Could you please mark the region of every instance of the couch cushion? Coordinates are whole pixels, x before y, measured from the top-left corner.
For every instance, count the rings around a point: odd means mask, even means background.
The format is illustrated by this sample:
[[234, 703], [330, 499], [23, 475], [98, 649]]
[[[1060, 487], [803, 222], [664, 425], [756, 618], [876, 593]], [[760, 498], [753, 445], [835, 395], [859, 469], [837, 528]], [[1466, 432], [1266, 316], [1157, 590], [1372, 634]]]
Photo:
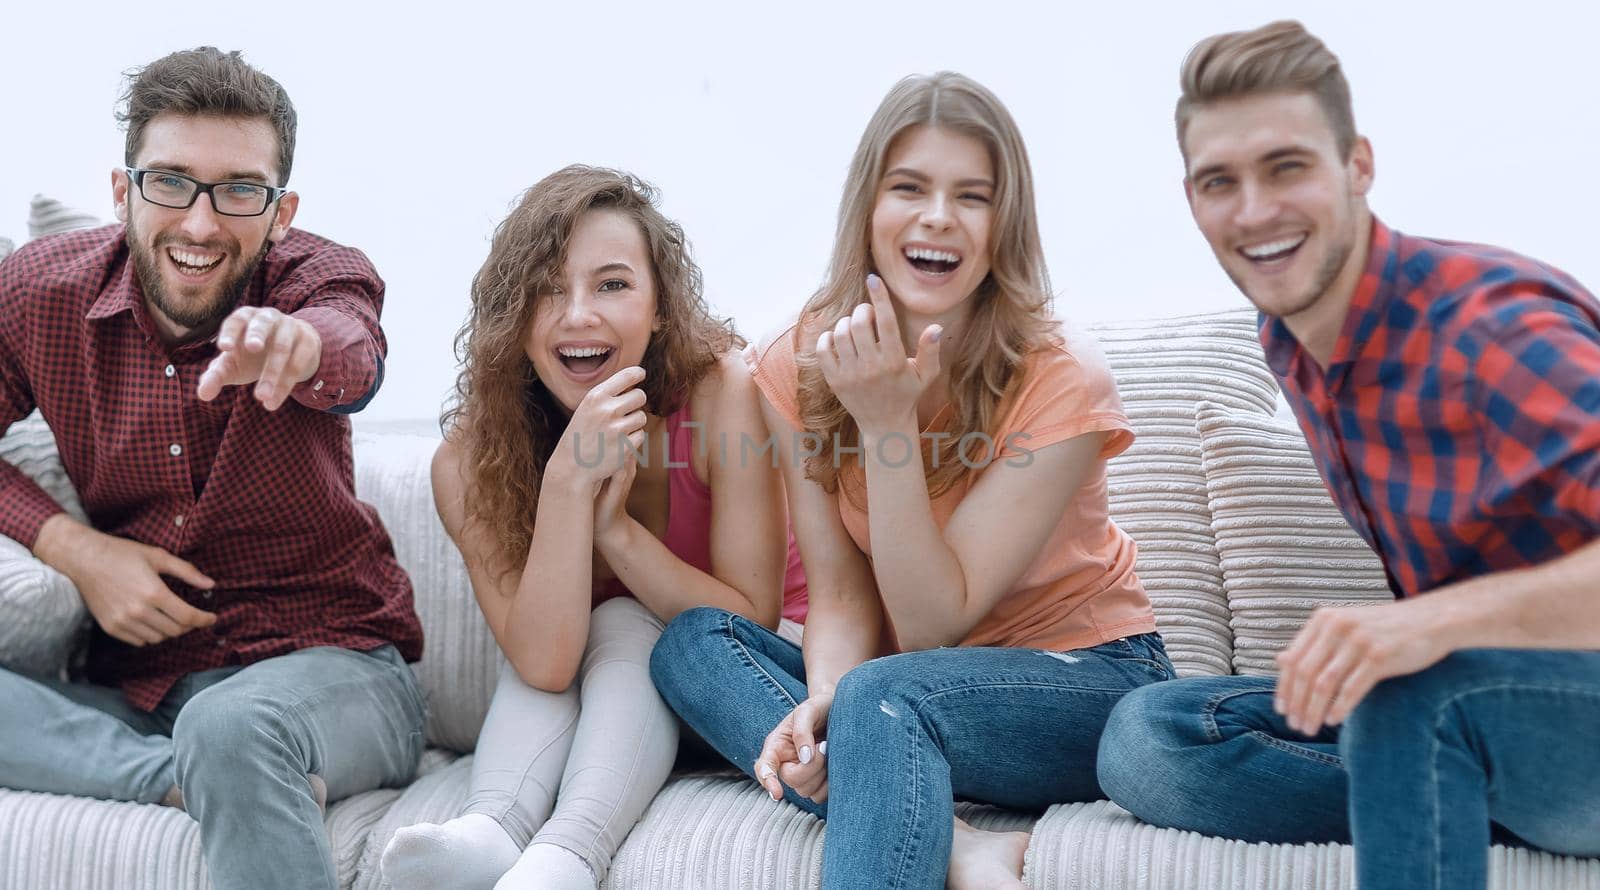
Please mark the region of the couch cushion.
[[430, 477], [431, 458], [439, 443], [438, 437], [357, 432], [354, 438], [357, 496], [377, 508], [395, 546], [397, 558], [412, 580], [417, 611], [424, 630], [424, 658], [414, 667], [428, 697], [429, 713], [425, 735], [430, 744], [463, 753], [473, 750], [493, 692], [503, 658], [476, 603], [461, 556], [445, 532], [434, 508]]
[[107, 224], [94, 214], [71, 207], [57, 200], [37, 193], [31, 200], [28, 224], [30, 239], [47, 235], [97, 227]]
[[3, 260], [13, 252], [15, 248], [14, 242], [10, 238], [0, 237], [0, 260]]
[[[87, 630], [89, 619], [81, 598], [69, 579], [33, 556], [27, 546], [0, 536], [0, 664], [32, 675], [60, 676]], [[0, 460], [20, 468], [79, 521], [87, 519], [57, 456], [53, 435], [36, 413], [12, 425], [0, 441]]]
[[[168, 807], [45, 794], [0, 790], [0, 888], [72, 888], [76, 890], [207, 890], [211, 885], [204, 870], [198, 824], [185, 813]], [[386, 789], [353, 796], [331, 806], [326, 821], [340, 887], [351, 887], [367, 833], [400, 792]]]
[[1230, 673], [1233, 650], [1226, 599], [1201, 462], [1199, 436], [1194, 427], [1196, 406], [1204, 399], [1269, 416], [1274, 409], [1277, 389], [1261, 355], [1253, 311], [1240, 310], [1187, 317], [1090, 325], [1089, 329], [1101, 343], [1117, 381], [1118, 389], [1137, 436], [1134, 445], [1107, 465], [1111, 515], [1139, 544], [1137, 570], [1150, 595], [1167, 648], [1180, 675]]
[[[731, 772], [679, 774], [666, 784], [621, 847], [602, 886], [609, 888], [648, 888], [654, 890], [760, 890], [819, 887], [823, 822], [788, 804], [771, 801], [753, 781]], [[397, 828], [422, 822], [442, 822], [454, 817], [468, 798], [472, 758], [468, 755], [419, 780], [404, 793], [369, 836], [354, 890], [385, 890], [390, 886], [378, 873], [382, 850]], [[1033, 821], [1033, 816], [960, 802], [956, 813], [976, 827], [992, 830], [1025, 830]]]
[[1379, 559], [1349, 526], [1328, 496], [1300, 430], [1279, 420], [1208, 404], [1202, 406], [1197, 422], [1225, 588], [1232, 613], [1235, 672], [1242, 674], [1275, 674], [1274, 655], [1287, 645], [1317, 605], [1354, 605], [1393, 601]]
[[353, 890], [386, 890], [391, 886], [381, 873], [381, 857], [383, 850], [397, 829], [423, 822], [441, 823], [455, 816], [468, 797], [472, 756], [456, 758], [453, 753], [431, 748], [425, 756], [418, 778], [407, 788], [368, 833], [361, 852]]
[[[1353, 848], [1337, 844], [1254, 844], [1145, 825], [1109, 801], [1053, 806], [1034, 826], [1025, 875], [1030, 886], [1055, 890], [1275, 890], [1355, 890]], [[1490, 850], [1490, 886], [1502, 890], [1562, 890], [1600, 887], [1600, 860], [1569, 858], [1526, 849], [1495, 846]]]

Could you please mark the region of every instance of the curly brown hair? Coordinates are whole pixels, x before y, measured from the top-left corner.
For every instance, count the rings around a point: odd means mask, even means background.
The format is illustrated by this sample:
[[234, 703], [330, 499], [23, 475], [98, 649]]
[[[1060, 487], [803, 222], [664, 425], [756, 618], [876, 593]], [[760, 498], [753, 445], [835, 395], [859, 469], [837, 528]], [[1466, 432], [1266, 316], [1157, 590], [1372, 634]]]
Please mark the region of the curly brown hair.
[[[1053, 341], [1056, 328], [1051, 309], [1051, 292], [1035, 211], [1031, 168], [1019, 129], [1001, 101], [982, 85], [958, 73], [946, 71], [903, 78], [888, 93], [866, 127], [851, 164], [840, 204], [834, 249], [825, 281], [803, 308], [794, 335], [799, 377], [800, 414], [805, 428], [843, 446], [808, 458], [805, 475], [830, 492], [839, 492], [841, 462], [836, 456], [860, 444], [859, 428], [824, 379], [812, 348], [817, 336], [866, 301], [865, 275], [877, 271], [870, 249], [870, 227], [878, 189], [892, 144], [902, 133], [923, 124], [975, 137], [989, 149], [997, 177], [990, 272], [971, 298], [975, 304], [960, 350], [942, 353], [949, 368], [953, 421], [925, 475], [932, 497], [948, 491], [990, 456], [967, 454], [960, 444], [970, 432], [992, 433], [1011, 380], [1028, 353]], [[848, 485], [843, 494], [859, 505], [863, 493]]]
[[495, 538], [499, 566], [506, 572], [519, 567], [531, 540], [542, 472], [570, 417], [537, 377], [523, 341], [539, 301], [551, 293], [560, 278], [572, 232], [586, 211], [602, 209], [623, 212], [636, 222], [647, 244], [657, 299], [657, 327], [642, 358], [647, 412], [660, 417], [674, 412], [728, 351], [745, 345], [729, 320], [713, 316], [703, 297], [701, 276], [681, 227], [660, 213], [656, 188], [629, 173], [574, 164], [546, 177], [524, 192], [514, 210], [496, 229], [489, 255], [472, 282], [472, 309], [454, 341], [460, 366], [453, 401], [441, 417], [441, 431], [462, 449], [467, 523], [482, 522]]

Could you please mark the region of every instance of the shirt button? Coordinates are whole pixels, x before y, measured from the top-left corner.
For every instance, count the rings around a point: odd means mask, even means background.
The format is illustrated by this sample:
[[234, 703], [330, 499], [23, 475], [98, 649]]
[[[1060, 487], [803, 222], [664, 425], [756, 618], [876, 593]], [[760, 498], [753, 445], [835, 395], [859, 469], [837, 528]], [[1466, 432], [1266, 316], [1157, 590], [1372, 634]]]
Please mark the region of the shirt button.
[[182, 449], [181, 445], [177, 443], [174, 443], [169, 446], [169, 453], [174, 457], [182, 455]]
[[174, 517], [173, 522], [176, 527], [182, 528], [186, 521], [186, 516], [179, 514]]
[[169, 364], [165, 367], [164, 372], [165, 376], [169, 378], [175, 376], [176, 372], [175, 365]]
[[202, 592], [203, 599], [210, 600], [213, 596], [213, 592], [209, 590], [206, 590]]

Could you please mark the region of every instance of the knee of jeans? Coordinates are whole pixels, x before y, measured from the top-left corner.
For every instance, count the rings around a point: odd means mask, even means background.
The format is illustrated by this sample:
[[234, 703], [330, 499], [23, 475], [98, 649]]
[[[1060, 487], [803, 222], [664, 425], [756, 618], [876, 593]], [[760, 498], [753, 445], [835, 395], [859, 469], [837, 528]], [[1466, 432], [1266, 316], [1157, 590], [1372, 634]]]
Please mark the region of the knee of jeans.
[[1423, 671], [1381, 681], [1366, 694], [1347, 720], [1339, 738], [1342, 752], [1370, 744], [1384, 745], [1386, 740], [1405, 732], [1433, 732], [1440, 727], [1440, 715], [1463, 691], [1481, 683], [1494, 667], [1485, 652], [1466, 650], [1456, 652]]
[[241, 767], [266, 766], [273, 751], [285, 749], [292, 734], [292, 718], [282, 703], [264, 692], [230, 690], [217, 685], [198, 694], [183, 707], [174, 725], [172, 734], [179, 784], [199, 766], [204, 764], [229, 773]]
[[876, 715], [894, 720], [915, 719], [914, 708], [921, 689], [913, 677], [908, 677], [900, 667], [900, 661], [893, 656], [869, 660], [846, 672], [837, 685], [830, 714], [859, 719]]
[[707, 649], [715, 639], [724, 635], [729, 613], [719, 608], [701, 606], [680, 613], [662, 632], [650, 655], [650, 671], [653, 682], [669, 701], [674, 700], [672, 695], [705, 675], [695, 667], [705, 662]]
[[1170, 780], [1188, 775], [1199, 780], [1206, 771], [1190, 760], [1210, 740], [1201, 725], [1204, 697], [1183, 681], [1169, 681], [1140, 687], [1126, 694], [1112, 710], [1100, 740], [1096, 765], [1099, 784], [1112, 801], [1145, 820], [1163, 823], [1152, 815], [1165, 809], [1165, 804], [1182, 795], [1183, 783]]

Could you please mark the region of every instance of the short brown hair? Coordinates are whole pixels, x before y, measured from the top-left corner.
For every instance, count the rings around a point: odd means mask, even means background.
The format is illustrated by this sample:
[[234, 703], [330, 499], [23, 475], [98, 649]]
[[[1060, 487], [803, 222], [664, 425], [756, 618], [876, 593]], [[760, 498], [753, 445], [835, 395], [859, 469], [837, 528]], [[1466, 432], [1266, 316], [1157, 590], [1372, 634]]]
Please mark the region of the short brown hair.
[[1192, 48], [1183, 62], [1180, 78], [1181, 94], [1174, 112], [1180, 149], [1188, 156], [1183, 142], [1188, 122], [1197, 108], [1222, 100], [1274, 93], [1308, 92], [1314, 96], [1325, 113], [1342, 159], [1347, 159], [1357, 137], [1349, 88], [1338, 59], [1321, 40], [1309, 33], [1297, 20], [1276, 21], [1249, 31], [1222, 33], [1206, 38]]
[[126, 72], [128, 83], [117, 110], [117, 120], [126, 127], [125, 162], [134, 167], [147, 124], [161, 113], [268, 119], [277, 134], [279, 186], [286, 186], [292, 165], [297, 117], [287, 93], [278, 82], [244, 61], [238, 50], [225, 53], [214, 47], [207, 46], [175, 52], [144, 66]]

